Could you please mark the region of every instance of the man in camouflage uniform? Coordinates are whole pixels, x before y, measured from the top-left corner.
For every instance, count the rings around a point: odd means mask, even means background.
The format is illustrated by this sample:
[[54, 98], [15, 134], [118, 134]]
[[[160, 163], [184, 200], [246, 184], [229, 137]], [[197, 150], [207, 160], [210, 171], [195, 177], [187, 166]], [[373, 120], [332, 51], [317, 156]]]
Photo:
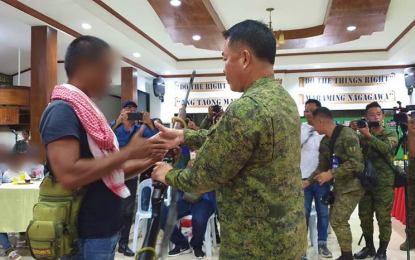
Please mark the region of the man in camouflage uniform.
[[225, 63], [225, 73], [232, 90], [244, 93], [240, 99], [231, 103], [219, 122], [208, 130], [193, 131], [168, 129], [158, 125], [162, 138], [166, 140], [170, 148], [182, 143], [193, 148], [200, 147], [199, 154], [191, 168], [184, 170], [171, 170], [171, 166], [159, 162], [153, 173], [153, 179], [187, 192], [207, 192], [216, 189], [218, 206], [220, 214], [222, 240], [219, 260], [299, 260], [306, 250], [307, 243], [300, 169], [300, 120], [295, 102], [287, 92], [274, 78], [273, 66], [275, 58], [276, 44], [274, 36], [267, 26], [257, 21], [247, 20], [234, 26], [224, 34], [227, 40], [223, 56]]
[[204, 129], [209, 130], [210, 127], [216, 124], [219, 120], [223, 113], [223, 109], [221, 107], [219, 112], [215, 112], [213, 106], [209, 106], [208, 110], [208, 114], [203, 120], [200, 125], [200, 129]]
[[[410, 248], [415, 250], [415, 125], [412, 119], [408, 117], [408, 141], [407, 146], [410, 154], [409, 161], [409, 168], [407, 173], [408, 175], [408, 183], [406, 188], [408, 189], [408, 204], [409, 212], [408, 210], [409, 217], [409, 221], [407, 221], [407, 225], [409, 229], [410, 237]], [[407, 251], [407, 245], [405, 241], [399, 248], [403, 251]]]
[[[387, 260], [386, 252], [392, 231], [391, 220], [391, 214], [395, 197], [394, 184], [394, 173], [392, 169], [394, 153], [398, 142], [398, 137], [395, 131], [384, 128], [382, 125], [385, 117], [381, 108], [377, 102], [373, 102], [366, 106], [366, 118], [371, 124], [378, 123], [378, 127], [369, 127], [368, 123], [365, 128], [358, 128], [356, 120], [352, 122], [352, 129], [360, 131], [360, 141], [363, 153], [365, 159], [371, 162], [375, 168], [378, 175], [379, 186], [372, 191], [367, 191], [364, 197], [359, 203], [359, 216], [364, 237], [367, 245], [359, 252], [354, 255], [355, 259], [364, 259], [375, 256], [374, 260]], [[379, 237], [380, 243], [377, 253], [374, 246], [373, 237], [374, 230], [373, 227], [373, 216], [375, 212], [379, 227]]]
[[[316, 181], [321, 185], [334, 179], [334, 186], [333, 190], [335, 198], [335, 202], [331, 207], [329, 215], [329, 221], [337, 237], [341, 250], [341, 256], [336, 260], [353, 260], [352, 249], [352, 236], [349, 223], [348, 222], [351, 215], [364, 194], [364, 190], [360, 183], [359, 179], [355, 177], [355, 173], [361, 173], [364, 169], [364, 163], [362, 154], [360, 148], [358, 136], [352, 129], [346, 127], [342, 128], [335, 143], [332, 156], [330, 151], [329, 144], [336, 128], [331, 112], [327, 108], [323, 107], [313, 111], [313, 125], [316, 131], [321, 135], [325, 135], [321, 142], [319, 152], [319, 163], [317, 168], [309, 178], [303, 182], [303, 186], [307, 187]], [[337, 164], [332, 162], [337, 160]]]

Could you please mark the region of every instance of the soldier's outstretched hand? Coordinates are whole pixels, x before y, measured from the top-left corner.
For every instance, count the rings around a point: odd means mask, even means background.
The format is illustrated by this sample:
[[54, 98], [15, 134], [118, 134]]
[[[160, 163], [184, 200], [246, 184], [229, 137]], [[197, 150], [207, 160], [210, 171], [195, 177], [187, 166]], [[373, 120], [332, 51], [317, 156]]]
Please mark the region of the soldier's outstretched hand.
[[158, 162], [157, 164], [156, 162], [156, 167], [154, 168], [151, 176], [153, 181], [157, 181], [162, 183], [168, 186], [167, 182], [166, 181], [166, 176], [169, 171], [173, 169], [174, 168], [170, 165], [166, 163], [162, 162]]
[[183, 144], [184, 140], [184, 132], [181, 130], [173, 129], [164, 127], [163, 125], [157, 122], [155, 122], [155, 126], [159, 129], [160, 133], [159, 132], [158, 137], [162, 138], [165, 142], [166, 145], [168, 150], [175, 148], [180, 145]]

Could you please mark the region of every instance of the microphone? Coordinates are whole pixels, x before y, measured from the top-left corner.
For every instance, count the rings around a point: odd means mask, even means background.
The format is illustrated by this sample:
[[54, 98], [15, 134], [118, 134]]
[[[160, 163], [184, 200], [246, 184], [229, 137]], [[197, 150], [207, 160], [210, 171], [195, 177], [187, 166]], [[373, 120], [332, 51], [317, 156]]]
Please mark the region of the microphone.
[[12, 133], [16, 135], [17, 137], [18, 134], [16, 130], [12, 129], [10, 129]]

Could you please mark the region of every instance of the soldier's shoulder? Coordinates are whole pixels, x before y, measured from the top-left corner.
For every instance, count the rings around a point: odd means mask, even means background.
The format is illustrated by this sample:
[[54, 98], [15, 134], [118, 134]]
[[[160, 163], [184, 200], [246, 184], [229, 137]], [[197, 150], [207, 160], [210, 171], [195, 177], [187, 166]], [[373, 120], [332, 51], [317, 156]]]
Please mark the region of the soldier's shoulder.
[[397, 138], [397, 134], [396, 131], [391, 129], [385, 128], [383, 134], [387, 136], [392, 137], [396, 136]]
[[358, 140], [358, 136], [356, 132], [352, 129], [349, 127], [344, 127], [341, 132], [341, 137], [349, 139], [354, 139]]
[[256, 114], [263, 114], [268, 112], [256, 99], [250, 96], [242, 96], [241, 98], [232, 102], [227, 109], [227, 112], [235, 114], [246, 115], [254, 116]]

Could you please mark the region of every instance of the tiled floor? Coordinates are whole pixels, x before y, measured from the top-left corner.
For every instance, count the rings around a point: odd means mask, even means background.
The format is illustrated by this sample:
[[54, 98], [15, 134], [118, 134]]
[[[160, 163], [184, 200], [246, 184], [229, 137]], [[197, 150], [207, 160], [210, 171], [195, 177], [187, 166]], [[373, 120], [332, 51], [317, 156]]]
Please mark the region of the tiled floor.
[[[399, 222], [393, 219], [393, 233], [388, 252], [388, 260], [406, 260], [406, 252], [399, 251], [399, 245], [403, 242], [405, 235], [404, 230], [404, 226]], [[354, 242], [353, 244], [354, 252], [360, 250], [361, 246], [357, 245], [359, 239], [361, 235], [360, 223], [356, 210], [352, 216], [350, 223], [352, 230]], [[334, 234], [330, 234], [328, 243], [329, 249], [333, 252], [334, 256], [333, 259], [335, 259], [339, 256], [340, 252], [337, 242], [337, 240]], [[313, 249], [310, 245], [308, 248], [308, 255], [310, 260], [319, 260], [324, 258], [313, 255]], [[24, 255], [23, 259], [26, 260], [32, 259], [27, 249], [23, 248], [19, 248], [19, 252]], [[186, 260], [195, 259], [191, 253], [187, 255], [183, 255], [175, 258], [170, 258], [173, 260], [175, 259], [180, 260]], [[128, 260], [126, 259], [132, 260], [135, 258], [126, 257], [122, 255], [117, 253], [116, 258], [118, 260]], [[207, 257], [206, 260], [214, 260], [218, 259], [218, 250], [214, 250], [213, 257]], [[377, 235], [378, 237], [378, 232], [377, 225], [375, 225], [375, 244], [378, 245]], [[411, 252], [411, 259], [415, 259], [415, 250]], [[7, 258], [3, 256], [0, 256], [0, 260], [7, 260]], [[141, 245], [141, 238], [138, 244]]]

